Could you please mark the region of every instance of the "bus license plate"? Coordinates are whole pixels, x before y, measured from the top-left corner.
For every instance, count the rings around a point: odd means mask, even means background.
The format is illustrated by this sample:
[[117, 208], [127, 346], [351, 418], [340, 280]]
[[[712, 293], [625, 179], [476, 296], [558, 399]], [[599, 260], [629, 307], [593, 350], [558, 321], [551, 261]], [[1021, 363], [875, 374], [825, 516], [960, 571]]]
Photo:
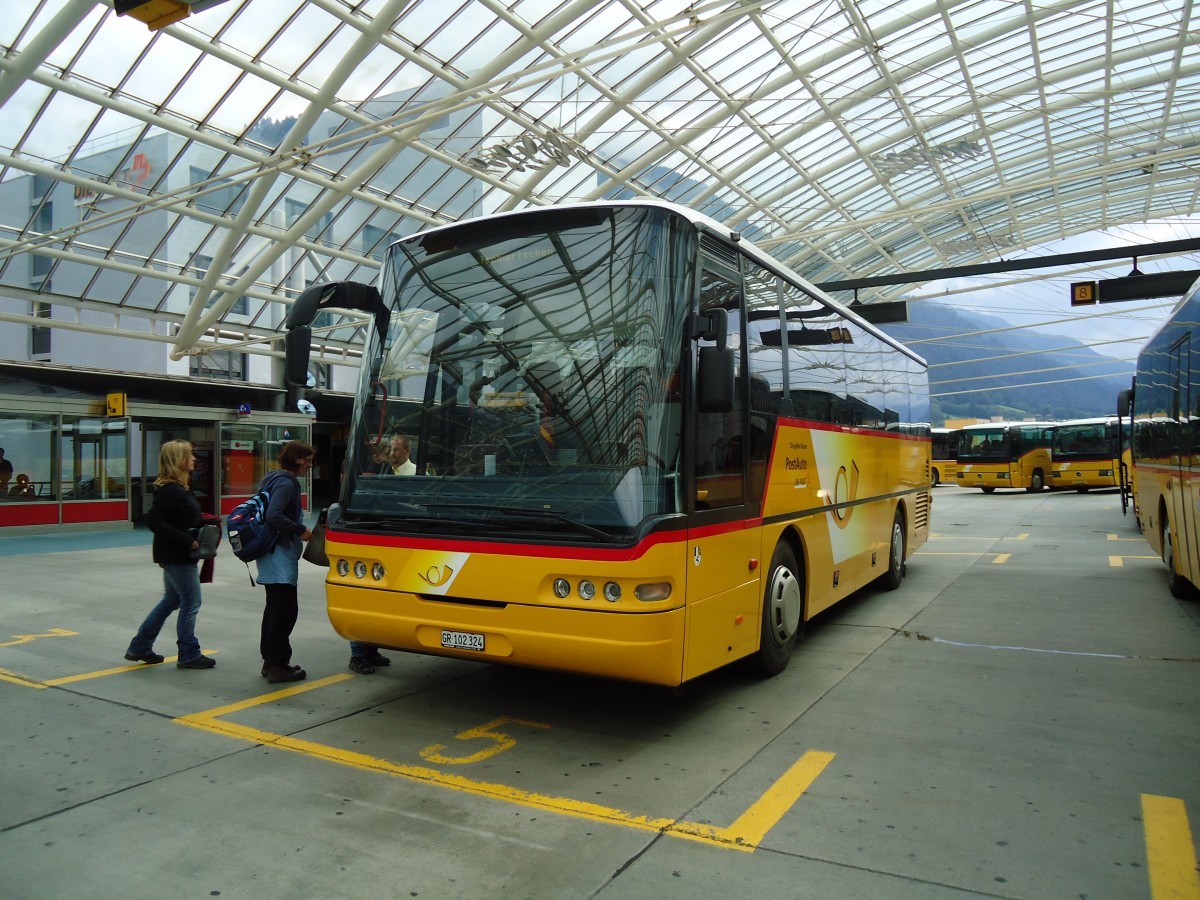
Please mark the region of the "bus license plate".
[[462, 650], [483, 651], [485, 647], [485, 639], [483, 634], [445, 630], [441, 631], [441, 643], [444, 648]]

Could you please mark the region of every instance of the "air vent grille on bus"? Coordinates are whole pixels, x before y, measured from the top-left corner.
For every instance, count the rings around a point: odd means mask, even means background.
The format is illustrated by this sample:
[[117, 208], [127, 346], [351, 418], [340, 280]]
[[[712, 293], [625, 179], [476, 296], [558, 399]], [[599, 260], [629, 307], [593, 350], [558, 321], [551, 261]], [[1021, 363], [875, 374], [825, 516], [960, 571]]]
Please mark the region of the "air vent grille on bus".
[[913, 524], [916, 529], [924, 529], [928, 528], [930, 519], [931, 493], [927, 490], [917, 493], [915, 496], [913, 516]]
[[703, 257], [737, 270], [739, 264], [737, 252], [731, 247], [725, 244], [708, 234], [700, 233], [700, 244]]

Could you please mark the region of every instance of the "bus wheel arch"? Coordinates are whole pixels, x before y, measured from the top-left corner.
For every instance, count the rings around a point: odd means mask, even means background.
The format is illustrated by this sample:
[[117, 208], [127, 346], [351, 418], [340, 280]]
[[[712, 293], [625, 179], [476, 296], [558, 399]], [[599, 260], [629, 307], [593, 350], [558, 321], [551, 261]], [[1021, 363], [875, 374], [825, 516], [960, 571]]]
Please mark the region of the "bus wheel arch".
[[786, 668], [796, 643], [805, 628], [806, 574], [802, 549], [792, 532], [784, 532], [775, 546], [765, 582], [758, 652], [752, 658], [755, 667], [762, 675], [773, 676]]

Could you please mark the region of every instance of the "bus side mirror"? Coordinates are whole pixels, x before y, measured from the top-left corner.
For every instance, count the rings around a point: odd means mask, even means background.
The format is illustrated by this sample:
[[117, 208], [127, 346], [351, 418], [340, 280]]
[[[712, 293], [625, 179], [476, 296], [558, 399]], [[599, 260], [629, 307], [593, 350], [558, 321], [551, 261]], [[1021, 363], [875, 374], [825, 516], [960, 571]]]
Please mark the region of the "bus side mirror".
[[306, 387], [308, 380], [308, 370], [311, 341], [311, 327], [306, 325], [296, 325], [287, 331], [285, 337], [285, 374], [288, 384], [295, 387]]
[[1122, 418], [1128, 418], [1130, 413], [1130, 392], [1128, 389], [1120, 390], [1117, 396], [1117, 415]]
[[701, 413], [730, 413], [734, 407], [736, 356], [734, 348], [702, 347], [698, 353], [697, 380], [697, 394], [698, 408]]

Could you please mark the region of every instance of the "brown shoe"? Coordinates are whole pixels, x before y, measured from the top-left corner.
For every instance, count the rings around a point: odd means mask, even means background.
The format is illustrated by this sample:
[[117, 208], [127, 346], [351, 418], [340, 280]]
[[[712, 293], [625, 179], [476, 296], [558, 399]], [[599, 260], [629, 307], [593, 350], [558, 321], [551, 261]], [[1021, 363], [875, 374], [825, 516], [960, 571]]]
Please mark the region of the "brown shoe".
[[269, 683], [275, 683], [292, 682], [302, 680], [306, 678], [306, 673], [302, 668], [290, 666], [277, 666], [267, 668], [266, 677]]

